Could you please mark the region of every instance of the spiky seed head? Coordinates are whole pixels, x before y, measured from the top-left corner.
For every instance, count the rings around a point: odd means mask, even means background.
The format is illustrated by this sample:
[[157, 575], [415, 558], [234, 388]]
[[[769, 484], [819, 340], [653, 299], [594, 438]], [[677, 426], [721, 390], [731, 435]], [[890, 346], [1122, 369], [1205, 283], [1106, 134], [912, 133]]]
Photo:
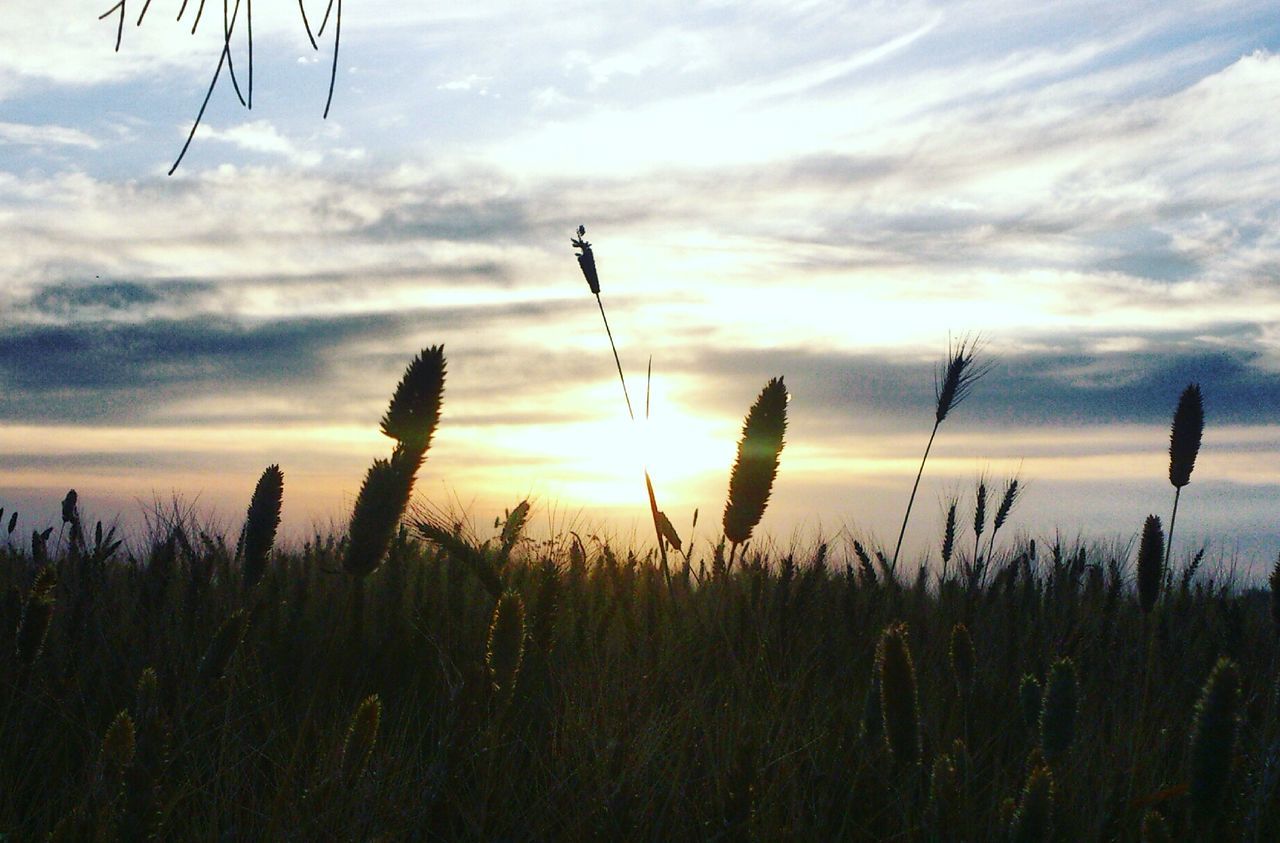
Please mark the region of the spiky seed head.
[[659, 510], [656, 515], [656, 526], [659, 534], [675, 551], [680, 552], [682, 549], [682, 542], [676, 530], [667, 515], [663, 511]]
[[1055, 764], [1065, 756], [1074, 738], [1078, 703], [1078, 682], [1074, 664], [1068, 657], [1057, 661], [1052, 667], [1045, 691], [1040, 721], [1041, 735], [1041, 748], [1045, 759], [1050, 765]]
[[345, 737], [340, 760], [340, 772], [342, 783], [347, 787], [353, 786], [365, 773], [377, 742], [381, 713], [381, 703], [378, 694], [373, 694], [362, 701], [354, 711]]
[[953, 554], [956, 535], [957, 501], [952, 500], [948, 506], [941, 552], [941, 557], [944, 563], [949, 563]]
[[411, 497], [417, 471], [421, 464], [421, 455], [398, 444], [389, 460], [375, 459], [368, 471], [356, 500], [349, 529], [349, 540], [343, 562], [344, 569], [353, 576], [363, 577], [371, 573], [381, 564]]
[[30, 667], [40, 655], [44, 647], [52, 618], [54, 608], [57, 577], [55, 569], [50, 565], [40, 569], [35, 578], [23, 608], [16, 635], [15, 653], [20, 664]]
[[1137, 586], [1140, 610], [1148, 614], [1155, 605], [1163, 578], [1164, 538], [1160, 517], [1150, 514], [1145, 521], [1139, 548], [1137, 564]]
[[133, 719], [126, 710], [121, 710], [108, 729], [102, 741], [99, 761], [101, 769], [108, 771], [122, 771], [132, 763], [135, 751], [135, 731]]
[[246, 612], [242, 609], [237, 609], [226, 618], [215, 634], [200, 662], [197, 671], [199, 678], [204, 681], [214, 681], [222, 679], [226, 674], [227, 669], [244, 636], [246, 628]]
[[523, 602], [518, 593], [507, 590], [496, 604], [489, 629], [486, 654], [486, 664], [494, 690], [501, 695], [511, 695], [518, 680], [524, 652], [525, 640], [525, 611]]
[[1145, 814], [1141, 823], [1140, 836], [1141, 843], [1172, 843], [1173, 839], [1167, 822], [1161, 814], [1154, 810], [1148, 810]]
[[1027, 780], [1017, 809], [1013, 817], [1010, 830], [1010, 839], [1015, 843], [1040, 843], [1051, 839], [1054, 790], [1053, 778], [1049, 768], [1045, 766], [1038, 766], [1032, 770]]
[[985, 476], [979, 478], [975, 496], [974, 529], [975, 536], [981, 536], [985, 528], [986, 516], [986, 508], [988, 489]]
[[1196, 707], [1194, 728], [1191, 741], [1189, 790], [1193, 809], [1202, 816], [1213, 816], [1221, 809], [1233, 763], [1238, 730], [1240, 679], [1239, 671], [1235, 663], [1224, 657], [1218, 661], [1205, 684]]
[[897, 762], [912, 767], [917, 763], [920, 752], [919, 711], [916, 678], [908, 643], [908, 630], [905, 623], [897, 623], [888, 627], [881, 636], [877, 649], [877, 661], [880, 683], [881, 707], [887, 746]]
[[398, 441], [408, 451], [422, 455], [428, 450], [440, 417], [446, 369], [443, 345], [437, 345], [421, 351], [410, 363], [396, 389], [380, 425], [383, 434]]
[[1170, 457], [1169, 478], [1172, 485], [1176, 488], [1181, 488], [1189, 483], [1202, 438], [1204, 423], [1202, 395], [1198, 384], [1192, 383], [1187, 386], [1181, 395], [1172, 421], [1169, 453]]
[[1015, 477], [1010, 479], [1006, 485], [993, 522], [993, 531], [999, 531], [1006, 522], [1009, 515], [1018, 498], [1020, 491], [1020, 480]]
[[18, 518], [18, 512], [14, 511], [10, 517], [7, 529], [7, 534], [11, 536], [16, 529]]
[[956, 623], [953, 627], [950, 638], [949, 653], [951, 670], [959, 692], [963, 696], [971, 692], [973, 685], [976, 662], [976, 655], [971, 635], [966, 625], [962, 623]]
[[975, 364], [975, 356], [979, 347], [979, 341], [962, 338], [956, 346], [949, 346], [946, 360], [935, 377], [935, 395], [936, 399], [935, 420], [940, 424], [954, 408], [966, 398], [975, 383], [989, 371], [990, 363]]
[[585, 226], [579, 225], [577, 232], [577, 236], [571, 239], [572, 246], [582, 251], [576, 255], [581, 269], [592, 293], [598, 296], [601, 290], [596, 268], [591, 244], [585, 240]]
[[1038, 728], [1039, 724], [1043, 699], [1042, 689], [1036, 677], [1030, 674], [1024, 674], [1019, 685], [1019, 696], [1020, 706], [1025, 724], [1031, 728]]
[[246, 590], [252, 590], [263, 576], [269, 556], [275, 541], [281, 515], [284, 477], [278, 465], [271, 465], [264, 470], [255, 487], [247, 513], [243, 543], [244, 553], [244, 585]]
[[763, 516], [778, 469], [779, 456], [784, 444], [788, 394], [782, 377], [769, 380], [749, 410], [745, 419], [730, 480], [723, 520], [724, 537], [734, 545], [748, 540]]

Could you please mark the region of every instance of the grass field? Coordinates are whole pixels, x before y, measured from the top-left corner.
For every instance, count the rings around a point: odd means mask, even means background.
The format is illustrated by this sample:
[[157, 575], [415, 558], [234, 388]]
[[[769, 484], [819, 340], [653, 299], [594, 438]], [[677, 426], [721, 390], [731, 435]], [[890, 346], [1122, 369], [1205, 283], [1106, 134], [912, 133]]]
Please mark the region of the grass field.
[[[845, 539], [782, 550], [751, 535], [768, 502], [786, 431], [786, 387], [772, 379], [748, 412], [730, 480], [720, 545], [692, 548], [681, 540], [648, 488], [657, 544], [637, 549], [574, 533], [534, 541], [524, 535], [530, 506], [520, 502], [483, 537], [438, 511], [409, 505], [414, 484], [440, 416], [445, 372], [443, 348], [426, 349], [410, 364], [381, 424], [394, 450], [370, 467], [346, 532], [283, 548], [275, 542], [286, 478], [275, 465], [263, 472], [239, 537], [211, 534], [190, 514], [157, 512], [148, 541], [126, 548], [109, 530], [83, 523], [74, 492], [64, 501], [62, 524], [0, 549], [1, 708], [0, 831], [10, 840], [553, 840], [1280, 840], [1280, 709], [1276, 679], [1280, 609], [1273, 592], [1245, 587], [1220, 571], [1169, 562], [1161, 520], [1149, 517], [1136, 548], [997, 538], [1011, 517], [1019, 486], [975, 488], [974, 519], [959, 523], [954, 505], [935, 547], [946, 567], [927, 567]], [[1187, 390], [1174, 416], [1170, 478], [1178, 496], [1189, 481], [1203, 419]], [[980, 373], [963, 343], [941, 369], [934, 433]]]

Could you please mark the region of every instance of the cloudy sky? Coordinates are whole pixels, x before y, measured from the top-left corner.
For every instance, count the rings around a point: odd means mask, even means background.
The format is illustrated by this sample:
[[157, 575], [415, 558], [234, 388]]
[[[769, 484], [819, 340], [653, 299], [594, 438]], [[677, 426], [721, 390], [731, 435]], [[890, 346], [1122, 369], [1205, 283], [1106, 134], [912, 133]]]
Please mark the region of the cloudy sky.
[[[779, 540], [839, 530], [891, 545], [932, 420], [934, 372], [951, 338], [980, 334], [993, 369], [938, 434], [907, 546], [935, 556], [942, 501], [958, 493], [964, 518], [977, 478], [1021, 477], [1027, 489], [1011, 523], [1032, 535], [1129, 541], [1149, 512], [1168, 514], [1167, 423], [1183, 386], [1202, 384], [1208, 421], [1200, 459], [1179, 511], [1177, 554], [1209, 541], [1212, 556], [1274, 559], [1280, 541], [1280, 16], [1271, 2], [1070, 2], [840, 3], [797, 0], [419, 4], [363, 2], [344, 11], [331, 114], [324, 114], [336, 20], [311, 45], [295, 5], [259, 3], [253, 18], [253, 109], [242, 107], [224, 69], [188, 155], [169, 177], [219, 60], [223, 15], [210, 3], [195, 35], [178, 2], [130, 0], [118, 53], [115, 15], [63, 0], [6, 16], [0, 31], [0, 505], [23, 512], [24, 527], [56, 519], [58, 500], [73, 485], [92, 513], [136, 518], [141, 504], [176, 494], [233, 524], [263, 467], [278, 461], [286, 473], [286, 524], [296, 534], [345, 518], [368, 461], [388, 451], [376, 423], [403, 368], [418, 349], [443, 341], [450, 364], [444, 418], [418, 489], [426, 502], [465, 508], [479, 523], [532, 494], [544, 525], [603, 526], [648, 539], [640, 454], [647, 452], [661, 505], [682, 533], [700, 507], [699, 541], [714, 539], [741, 417], [768, 378], [783, 374], [791, 393], [789, 439], [764, 529]], [[600, 318], [568, 243], [580, 223], [594, 244], [611, 323], [637, 404], [652, 356], [651, 423], [631, 429]], [[247, 96], [247, 28], [238, 20], [231, 55]], [[313, 30], [326, 3], [305, 0]]]

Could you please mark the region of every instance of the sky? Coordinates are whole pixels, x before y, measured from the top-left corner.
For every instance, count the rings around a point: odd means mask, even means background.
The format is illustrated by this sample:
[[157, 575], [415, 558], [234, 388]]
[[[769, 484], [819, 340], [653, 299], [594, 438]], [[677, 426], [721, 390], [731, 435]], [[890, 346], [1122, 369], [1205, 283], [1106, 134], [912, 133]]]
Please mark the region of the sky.
[[[186, 157], [169, 176], [212, 79], [223, 46], [222, 12], [210, 4], [193, 36], [194, 7], [130, 1], [116, 52], [117, 15], [66, 0], [0, 14], [0, 507], [21, 512], [20, 531], [56, 522], [63, 493], [73, 486], [89, 514], [139, 524], [149, 507], [176, 499], [234, 532], [262, 468], [279, 462], [285, 474], [285, 532], [295, 538], [344, 524], [367, 465], [390, 449], [377, 424], [402, 370], [419, 349], [443, 342], [449, 368], [441, 426], [417, 485], [420, 504], [465, 512], [483, 535], [503, 509], [532, 496], [535, 525], [650, 539], [643, 466], [675, 528], [703, 548], [716, 539], [742, 417], [769, 377], [784, 376], [791, 396], [786, 448], [761, 533], [779, 544], [856, 537], [891, 549], [933, 419], [935, 373], [951, 341], [976, 336], [991, 370], [939, 429], [907, 534], [909, 559], [936, 558], [944, 503], [956, 495], [966, 521], [980, 477], [998, 491], [1014, 475], [1025, 489], [1000, 543], [1020, 535], [1126, 546], [1151, 512], [1168, 518], [1168, 426], [1181, 389], [1196, 381], [1206, 397], [1204, 446], [1178, 510], [1175, 559], [1208, 545], [1210, 559], [1260, 572], [1280, 551], [1280, 17], [1269, 2], [730, 2], [409, 4], [370, 0], [344, 10], [331, 111], [323, 118], [334, 53], [334, 19], [312, 46], [293, 3], [254, 9], [252, 109], [241, 105], [224, 67]], [[630, 425], [607, 337], [568, 240], [581, 223], [593, 243], [606, 307], [633, 401], [642, 405], [650, 365], [648, 424]], [[247, 95], [247, 27], [238, 18], [230, 55]], [[314, 30], [326, 3], [304, 0]]]

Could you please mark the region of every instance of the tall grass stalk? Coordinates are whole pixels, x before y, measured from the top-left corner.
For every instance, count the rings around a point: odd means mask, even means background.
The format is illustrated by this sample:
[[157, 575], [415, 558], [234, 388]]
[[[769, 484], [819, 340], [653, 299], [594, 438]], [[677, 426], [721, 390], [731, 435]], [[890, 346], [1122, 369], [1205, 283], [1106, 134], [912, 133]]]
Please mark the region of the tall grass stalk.
[[911, 493], [893, 555], [891, 567], [895, 570], [910, 514], [928, 456], [940, 425], [947, 417], [967, 396], [975, 383], [989, 371], [991, 363], [974, 363], [980, 342], [966, 338], [961, 339], [957, 345], [948, 348], [948, 357], [935, 380], [935, 420]]

